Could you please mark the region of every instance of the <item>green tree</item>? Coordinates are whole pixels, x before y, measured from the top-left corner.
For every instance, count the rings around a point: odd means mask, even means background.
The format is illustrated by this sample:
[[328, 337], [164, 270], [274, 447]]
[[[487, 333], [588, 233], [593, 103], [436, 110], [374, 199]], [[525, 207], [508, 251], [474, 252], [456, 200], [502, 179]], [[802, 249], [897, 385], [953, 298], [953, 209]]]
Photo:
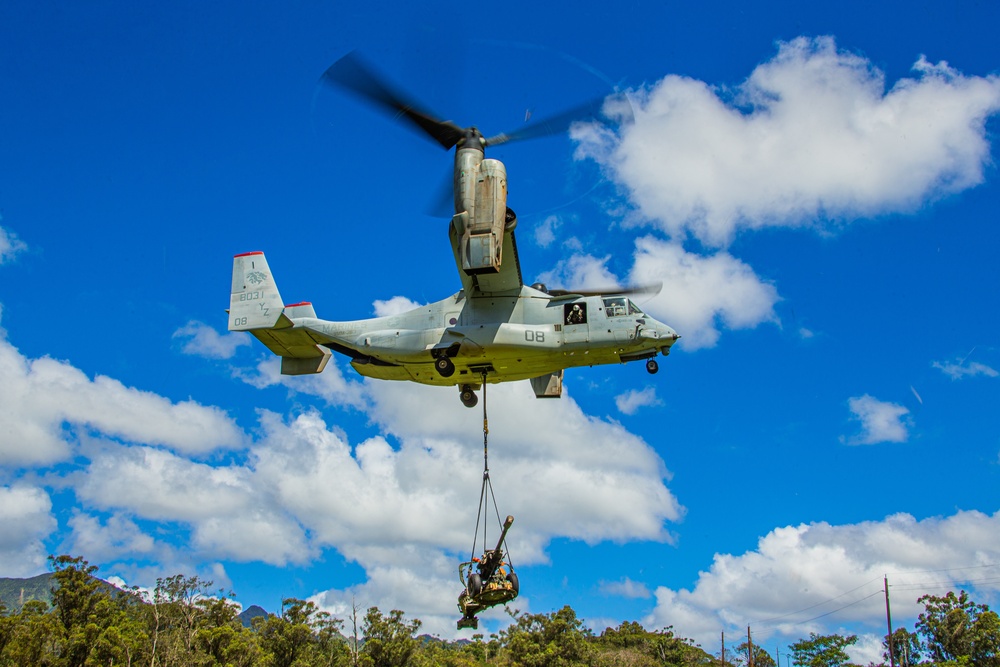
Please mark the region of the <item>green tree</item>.
[[[923, 651], [923, 646], [918, 635], [910, 632], [903, 628], [897, 628], [892, 635], [893, 658], [897, 667], [913, 667], [920, 664]], [[886, 663], [889, 663], [889, 635], [883, 639], [883, 657]]]
[[281, 617], [272, 615], [255, 624], [262, 648], [268, 659], [267, 664], [276, 667], [289, 667], [304, 662], [314, 640], [311, 617], [317, 610], [314, 603], [292, 598], [282, 600], [283, 609]]
[[280, 617], [270, 616], [265, 619], [255, 619], [254, 626], [266, 664], [276, 667], [330, 667], [349, 663], [347, 643], [340, 632], [342, 621], [318, 609], [314, 603], [293, 598], [288, 598], [283, 601], [283, 611]]
[[[236, 605], [232, 600], [232, 594], [221, 590], [211, 592], [212, 581], [181, 574], [158, 579], [152, 593], [141, 597], [147, 604], [137, 605], [131, 615], [141, 622], [147, 638], [142, 665], [153, 667], [187, 667], [191, 665], [231, 665], [238, 667], [256, 664], [261, 655], [256, 635], [242, 626], [238, 618]], [[140, 597], [138, 590], [134, 590], [133, 600]]]
[[130, 665], [137, 664], [137, 659], [145, 653], [149, 643], [144, 626], [139, 619], [119, 613], [104, 626], [93, 647], [87, 664], [110, 665]]
[[349, 663], [352, 667], [359, 667], [360, 663], [360, 653], [359, 630], [358, 626], [359, 612], [361, 608], [353, 597], [351, 611], [349, 618], [351, 622], [351, 635], [348, 639]]
[[198, 601], [197, 606], [200, 611], [194, 636], [194, 646], [199, 660], [206, 665], [222, 665], [234, 667], [249, 667], [257, 663], [261, 656], [261, 651], [256, 636], [248, 629], [244, 627], [238, 617], [237, 608], [228, 595], [220, 595], [219, 597], [205, 598]]
[[329, 667], [348, 663], [350, 653], [346, 639], [342, 634], [343, 619], [334, 618], [329, 612], [321, 611], [314, 614], [313, 625], [316, 637], [317, 664], [325, 665]]
[[821, 636], [811, 632], [809, 639], [800, 641], [790, 646], [793, 656], [794, 664], [804, 667], [837, 667], [848, 664], [849, 657], [844, 649], [856, 643], [857, 639], [856, 634], [845, 637], [837, 634]]
[[706, 665], [714, 665], [714, 659], [697, 645], [689, 638], [680, 637], [675, 634], [672, 625], [654, 633], [653, 645], [655, 657], [664, 665], [681, 665], [685, 666]]
[[63, 556], [49, 556], [50, 566], [53, 570], [54, 585], [52, 589], [54, 612], [60, 623], [64, 642], [63, 656], [66, 667], [83, 667], [102, 633], [109, 602], [109, 593], [106, 584], [92, 575], [99, 569], [80, 557]]
[[7, 614], [7, 608], [0, 600], [0, 657], [2, 657], [5, 648], [11, 639], [13, 635], [16, 624], [15, 619]]
[[508, 658], [514, 664], [529, 667], [553, 667], [577, 664], [586, 664], [591, 657], [594, 650], [589, 641], [592, 634], [577, 617], [575, 611], [568, 605], [550, 614], [523, 614], [511, 612], [516, 622], [501, 632], [501, 642]]
[[414, 667], [478, 667], [483, 663], [476, 656], [474, 651], [455, 642], [449, 642], [436, 638], [426, 638], [419, 646], [411, 658], [410, 665]]
[[134, 665], [142, 658], [148, 658], [149, 650], [149, 638], [146, 632], [142, 614], [139, 609], [142, 605], [141, 599], [134, 590], [108, 596], [98, 602], [95, 612], [101, 630], [91, 650], [87, 665]]
[[641, 624], [632, 621], [624, 621], [616, 628], [607, 627], [593, 643], [597, 649], [594, 664], [598, 667], [655, 667], [658, 663], [652, 654], [651, 634]]
[[[759, 645], [753, 645], [753, 659], [752, 664], [756, 667], [776, 667], [775, 661], [770, 654]], [[748, 642], [745, 641], [737, 646], [735, 650], [736, 654], [744, 665], [748, 665], [751, 663], [747, 660], [749, 646]]]
[[362, 652], [373, 667], [402, 667], [409, 664], [419, 644], [413, 636], [423, 623], [418, 619], [406, 620], [403, 612], [399, 610], [391, 610], [388, 616], [384, 616], [377, 607], [370, 607], [367, 612], [361, 629], [365, 640]]
[[209, 596], [213, 582], [202, 579], [196, 576], [187, 576], [179, 574], [170, 577], [157, 579], [157, 585], [154, 591], [154, 602], [160, 609], [162, 621], [182, 643], [184, 653], [190, 655], [193, 651], [195, 636], [203, 610], [198, 604]]
[[595, 661], [597, 665], [627, 665], [635, 667], [644, 667], [648, 665], [672, 665], [686, 666], [715, 664], [714, 658], [705, 652], [690, 639], [677, 636], [671, 626], [655, 631], [646, 630], [641, 624], [633, 621], [625, 621], [616, 628], [607, 628], [593, 643], [598, 651]]
[[491, 634], [489, 641], [484, 641], [484, 634], [478, 633], [473, 635], [471, 643], [467, 644], [463, 650], [474, 660], [474, 664], [490, 664], [501, 651], [501, 646], [497, 634]]
[[158, 578], [145, 611], [147, 630], [150, 640], [150, 667], [172, 667], [191, 663], [195, 633], [197, 628], [198, 609], [196, 604], [211, 584], [196, 577], [188, 577], [180, 574], [164, 578]]
[[0, 665], [7, 667], [21, 667], [25, 665], [48, 667], [57, 665], [57, 656], [61, 653], [63, 644], [61, 627], [55, 614], [50, 613], [46, 603], [38, 600], [30, 600], [23, 605], [20, 612], [12, 617], [11, 635], [0, 656]]
[[917, 600], [926, 608], [918, 617], [916, 628], [924, 640], [929, 658], [934, 662], [968, 662], [979, 667], [1000, 667], [1000, 620], [996, 612], [990, 610], [988, 606], [974, 603], [965, 591], [960, 591], [959, 596], [950, 591], [944, 596], [924, 595]]
[[622, 648], [645, 647], [649, 642], [649, 637], [650, 633], [638, 622], [630, 621], [624, 621], [616, 628], [607, 628], [601, 633], [599, 643], [613, 647]]

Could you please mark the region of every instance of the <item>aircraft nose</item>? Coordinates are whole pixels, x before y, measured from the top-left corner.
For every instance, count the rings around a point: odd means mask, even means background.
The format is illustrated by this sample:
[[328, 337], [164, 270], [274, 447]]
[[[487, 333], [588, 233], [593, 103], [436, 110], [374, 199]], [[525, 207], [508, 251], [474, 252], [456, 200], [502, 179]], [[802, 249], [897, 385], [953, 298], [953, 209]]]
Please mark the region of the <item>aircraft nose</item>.
[[670, 327], [656, 321], [653, 327], [642, 328], [638, 334], [643, 338], [666, 341], [667, 345], [671, 345], [681, 337]]
[[658, 338], [666, 343], [662, 353], [666, 354], [669, 353], [669, 348], [681, 338], [681, 337], [674, 329], [664, 324], [660, 323], [658, 329]]

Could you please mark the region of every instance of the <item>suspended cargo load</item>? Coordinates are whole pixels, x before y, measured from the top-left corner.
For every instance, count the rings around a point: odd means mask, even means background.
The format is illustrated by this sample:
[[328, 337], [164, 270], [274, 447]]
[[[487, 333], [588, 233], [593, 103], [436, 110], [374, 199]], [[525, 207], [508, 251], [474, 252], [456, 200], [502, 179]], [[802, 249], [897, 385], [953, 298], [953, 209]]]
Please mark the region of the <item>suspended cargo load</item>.
[[464, 589], [459, 595], [458, 606], [463, 615], [456, 625], [458, 629], [469, 628], [478, 629], [478, 620], [475, 615], [491, 607], [507, 603], [517, 597], [519, 590], [519, 582], [516, 574], [505, 558], [504, 541], [507, 533], [513, 522], [513, 516], [508, 515], [494, 549], [485, 551], [482, 557], [459, 565], [459, 577]]

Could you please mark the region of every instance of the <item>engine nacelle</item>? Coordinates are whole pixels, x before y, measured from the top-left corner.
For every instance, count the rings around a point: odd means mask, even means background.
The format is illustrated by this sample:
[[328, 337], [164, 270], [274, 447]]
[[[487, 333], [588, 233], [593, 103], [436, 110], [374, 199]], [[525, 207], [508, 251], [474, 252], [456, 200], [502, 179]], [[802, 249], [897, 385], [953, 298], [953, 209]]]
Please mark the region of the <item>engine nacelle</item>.
[[461, 237], [459, 245], [463, 270], [469, 275], [498, 272], [502, 261], [503, 235], [508, 224], [507, 191], [507, 178], [505, 166], [499, 160], [482, 158], [482, 152], [460, 149], [457, 158], [456, 195], [456, 205], [464, 208], [452, 220]]

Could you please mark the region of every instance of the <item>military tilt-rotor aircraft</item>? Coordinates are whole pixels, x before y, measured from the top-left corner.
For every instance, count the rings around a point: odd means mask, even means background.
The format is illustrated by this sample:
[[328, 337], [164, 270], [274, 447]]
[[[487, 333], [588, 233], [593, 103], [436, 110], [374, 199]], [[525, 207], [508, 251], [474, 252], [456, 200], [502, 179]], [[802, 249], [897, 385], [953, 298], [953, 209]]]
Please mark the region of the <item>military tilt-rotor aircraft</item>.
[[449, 238], [463, 288], [454, 295], [401, 314], [355, 321], [337, 322], [318, 319], [312, 303], [284, 304], [263, 252], [242, 253], [234, 257], [228, 327], [230, 331], [248, 331], [281, 358], [281, 372], [290, 376], [322, 372], [334, 351], [348, 356], [358, 373], [373, 378], [458, 386], [462, 403], [471, 408], [479, 402], [475, 392], [483, 384], [528, 379], [537, 397], [560, 397], [565, 368], [643, 360], [650, 374], [658, 370], [656, 355], [667, 355], [679, 336], [674, 330], [642, 312], [631, 297], [650, 288], [585, 291], [547, 290], [543, 284], [524, 285], [514, 235], [517, 217], [507, 205], [507, 176], [502, 161], [485, 158], [486, 146], [563, 131], [583, 113], [579, 109], [527, 126], [519, 131], [486, 138], [474, 127], [463, 128], [425, 112], [385, 83], [356, 54], [349, 54], [328, 69], [322, 80], [361, 97], [416, 125], [446, 149], [456, 148], [454, 175], [454, 215], [449, 226]]

